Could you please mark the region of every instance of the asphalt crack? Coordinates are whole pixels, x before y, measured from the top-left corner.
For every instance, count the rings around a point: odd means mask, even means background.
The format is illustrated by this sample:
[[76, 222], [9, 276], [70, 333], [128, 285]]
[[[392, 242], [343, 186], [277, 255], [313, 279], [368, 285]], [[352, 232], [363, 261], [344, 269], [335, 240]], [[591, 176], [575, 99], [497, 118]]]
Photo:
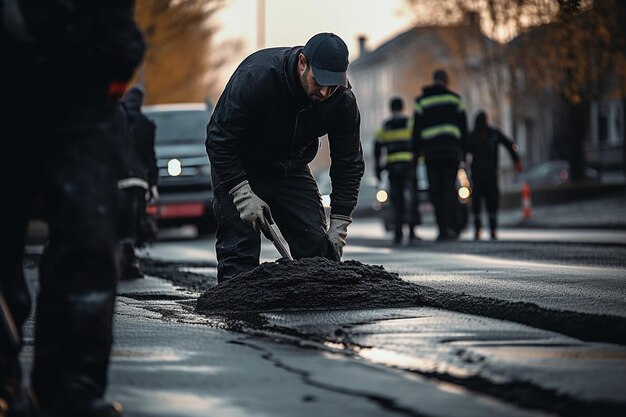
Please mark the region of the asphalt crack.
[[350, 389], [343, 387], [338, 387], [334, 385], [317, 381], [313, 378], [311, 372], [296, 368], [283, 363], [275, 354], [252, 343], [248, 343], [241, 341], [232, 341], [231, 343], [245, 346], [260, 352], [262, 358], [270, 362], [278, 368], [299, 376], [306, 385], [327, 391], [352, 397], [361, 398], [373, 402], [386, 412], [391, 412], [401, 416], [416, 417], [428, 417], [428, 415], [421, 413], [407, 407], [401, 406], [393, 399], [388, 397], [359, 390]]
[[[414, 307], [428, 307], [519, 323], [536, 328], [552, 331], [585, 341], [613, 343], [626, 346], [626, 318], [614, 316], [555, 310], [541, 307], [533, 303], [517, 302], [440, 290], [425, 286], [405, 282], [398, 287], [419, 293], [419, 297], [415, 297]], [[524, 408], [554, 413], [566, 417], [575, 417], [605, 415], [626, 415], [626, 403], [596, 400], [587, 401], [524, 381], [493, 381], [481, 376], [462, 377], [446, 373], [429, 372], [393, 367], [389, 368], [421, 375], [434, 381], [452, 383], [474, 392]], [[220, 316], [225, 318], [227, 330], [245, 333], [251, 337], [260, 337], [276, 342], [291, 343], [301, 347], [330, 351], [353, 357], [358, 357], [358, 350], [365, 347], [352, 342], [345, 329], [336, 329], [333, 333], [320, 335], [308, 334], [291, 328], [273, 325], [258, 312], [243, 311], [239, 313], [224, 314], [205, 312], [205, 316]], [[399, 409], [385, 397], [371, 399], [380, 405], [403, 415], [416, 415], [413, 410]], [[266, 359], [275, 361], [277, 366], [283, 366], [288, 371], [297, 373], [303, 371], [290, 368], [271, 356]], [[318, 382], [312, 380], [310, 375], [305, 373], [300, 375], [308, 383], [317, 386]], [[345, 394], [363, 397], [368, 394], [357, 391], [346, 390]], [[339, 347], [333, 350], [325, 346], [326, 341], [334, 343]], [[334, 386], [320, 384], [320, 388], [336, 391]], [[319, 307], [302, 309], [308, 311], [325, 310]], [[181, 265], [169, 265], [169, 268], [180, 269]], [[177, 285], [184, 285], [184, 279], [179, 279]], [[191, 309], [191, 303], [187, 302], [186, 309]], [[275, 308], [274, 311], [292, 311]], [[338, 307], [344, 310], [352, 309]]]

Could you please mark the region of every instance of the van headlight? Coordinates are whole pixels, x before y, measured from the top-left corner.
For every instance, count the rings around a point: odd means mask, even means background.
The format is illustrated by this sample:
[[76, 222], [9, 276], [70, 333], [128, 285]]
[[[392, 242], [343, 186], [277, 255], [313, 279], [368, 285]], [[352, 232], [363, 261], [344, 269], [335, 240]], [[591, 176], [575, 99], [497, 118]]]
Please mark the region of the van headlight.
[[179, 176], [182, 172], [182, 165], [179, 159], [172, 159], [168, 161], [167, 168], [168, 174], [171, 176]]

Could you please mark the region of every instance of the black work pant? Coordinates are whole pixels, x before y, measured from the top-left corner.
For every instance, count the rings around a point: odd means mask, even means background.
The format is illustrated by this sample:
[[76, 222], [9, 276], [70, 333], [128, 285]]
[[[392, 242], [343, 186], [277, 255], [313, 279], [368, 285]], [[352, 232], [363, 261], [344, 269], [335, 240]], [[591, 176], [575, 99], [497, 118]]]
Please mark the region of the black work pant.
[[[248, 180], [254, 193], [268, 204], [273, 218], [288, 244], [293, 258], [298, 259], [325, 255], [328, 248], [328, 240], [326, 236], [326, 218], [317, 185], [308, 167], [300, 171], [287, 175], [255, 173], [248, 171]], [[233, 201], [233, 197], [218, 184], [215, 188], [213, 206], [218, 224], [216, 234], [216, 249], [218, 264], [218, 283], [227, 280], [242, 272], [255, 268], [259, 265], [261, 242], [260, 232], [253, 229], [246, 223], [242, 221]]]
[[143, 220], [146, 216], [146, 197], [147, 189], [140, 187], [135, 186], [119, 190], [120, 198], [120, 203], [122, 211], [120, 221], [120, 233], [122, 237], [133, 241], [135, 245], [139, 246], [142, 241], [141, 236], [141, 228]]
[[498, 178], [495, 173], [482, 173], [473, 171], [472, 178], [472, 209], [474, 220], [474, 226], [477, 231], [482, 229], [482, 223], [481, 219], [482, 205], [484, 199], [487, 211], [489, 220], [489, 227], [492, 232], [497, 229], [497, 213], [499, 206], [499, 197]]
[[390, 201], [392, 206], [394, 226], [396, 237], [401, 237], [403, 233], [403, 225], [408, 225], [410, 235], [414, 227], [420, 223], [419, 213], [417, 203], [417, 181], [415, 167], [413, 163], [409, 162], [397, 162], [387, 166], [389, 176], [390, 188]]
[[429, 184], [429, 197], [434, 207], [436, 220], [438, 227], [440, 236], [449, 236], [456, 227], [455, 212], [458, 203], [455, 184], [458, 168], [458, 161], [455, 159], [433, 159], [426, 161], [427, 172]]
[[[112, 337], [112, 323], [117, 275], [115, 251], [118, 237], [116, 208], [119, 153], [118, 147], [119, 127], [114, 118], [116, 102], [103, 92], [99, 95], [85, 94], [71, 102], [59, 96], [52, 97], [45, 91], [23, 91], [25, 83], [19, 83], [20, 91], [5, 98], [13, 105], [3, 124], [4, 137], [11, 140], [10, 152], [5, 153], [0, 169], [5, 199], [0, 206], [0, 225], [2, 244], [0, 267], [0, 289], [6, 300], [21, 337], [21, 329], [30, 311], [30, 298], [24, 278], [22, 266], [29, 211], [35, 195], [42, 197], [49, 233], [49, 238], [39, 265], [39, 293], [37, 303], [34, 362], [31, 386], [44, 409], [59, 403], [85, 401], [104, 396]], [[16, 360], [21, 346], [12, 346], [4, 333], [0, 339], [0, 375], [4, 379], [19, 379], [19, 366]], [[54, 106], [37, 103], [38, 97], [54, 100]], [[21, 123], [26, 112], [31, 112], [33, 123]]]
[[139, 263], [134, 250], [147, 242], [143, 240], [142, 229], [142, 225], [146, 216], [146, 189], [141, 187], [131, 187], [119, 191], [122, 202], [123, 213], [121, 213], [120, 226], [121, 239], [120, 244], [120, 278], [123, 279], [133, 273], [132, 268]]

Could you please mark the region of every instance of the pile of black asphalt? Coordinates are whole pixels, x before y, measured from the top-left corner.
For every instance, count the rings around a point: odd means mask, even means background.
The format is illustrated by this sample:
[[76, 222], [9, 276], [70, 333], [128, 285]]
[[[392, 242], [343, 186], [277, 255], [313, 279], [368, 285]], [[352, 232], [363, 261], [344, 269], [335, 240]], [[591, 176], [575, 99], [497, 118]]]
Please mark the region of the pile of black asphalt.
[[204, 313], [257, 312], [306, 310], [320, 310], [407, 307], [412, 307], [424, 305], [419, 287], [402, 280], [398, 274], [388, 272], [381, 266], [364, 264], [353, 260], [338, 262], [319, 257], [291, 261], [283, 259], [276, 262], [265, 263], [253, 269], [240, 274], [209, 289], [201, 295], [196, 304], [197, 311]]
[[557, 310], [541, 307], [533, 303], [505, 300], [440, 290], [402, 280], [398, 274], [387, 271], [381, 266], [364, 264], [353, 260], [337, 262], [317, 257], [292, 261], [282, 259], [275, 262], [265, 263], [206, 290], [196, 302], [196, 311], [206, 315], [238, 313], [252, 313], [288, 311], [336, 310], [383, 308], [428, 307], [516, 322], [547, 330], [556, 331], [582, 340], [613, 343], [626, 345], [626, 317]]

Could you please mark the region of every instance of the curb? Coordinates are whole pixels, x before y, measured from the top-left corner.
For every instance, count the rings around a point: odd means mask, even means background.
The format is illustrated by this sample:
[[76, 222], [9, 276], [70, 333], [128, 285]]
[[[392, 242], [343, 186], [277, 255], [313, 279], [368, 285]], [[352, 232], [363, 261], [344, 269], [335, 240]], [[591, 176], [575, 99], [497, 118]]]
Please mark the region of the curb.
[[[624, 196], [626, 193], [626, 183], [608, 184], [587, 183], [586, 182], [555, 186], [539, 187], [531, 190], [531, 196], [533, 205], [541, 206], [544, 205], [551, 205], [569, 202], [594, 199], [604, 197], [611, 197]], [[502, 192], [500, 199], [500, 208], [507, 209], [522, 207], [521, 190], [514, 192]]]

